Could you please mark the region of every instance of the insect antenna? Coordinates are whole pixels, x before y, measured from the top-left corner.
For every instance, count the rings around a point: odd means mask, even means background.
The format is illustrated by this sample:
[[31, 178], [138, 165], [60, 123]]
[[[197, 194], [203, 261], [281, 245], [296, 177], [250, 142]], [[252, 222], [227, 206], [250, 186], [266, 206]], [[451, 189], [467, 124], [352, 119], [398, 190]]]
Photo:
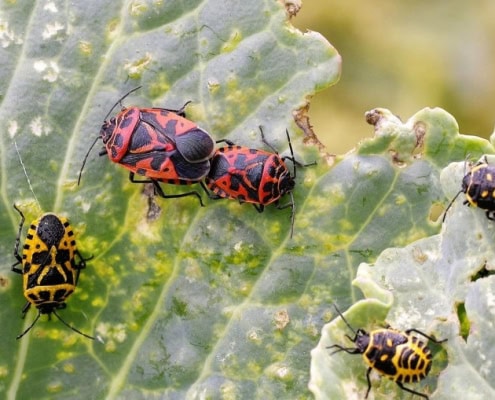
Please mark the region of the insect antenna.
[[[465, 191], [461, 188], [449, 203], [444, 212], [442, 220], [442, 224], [445, 221], [448, 210], [450, 209], [454, 202], [460, 194], [461, 193]], [[467, 175], [466, 174], [466, 167], [469, 154], [468, 154], [464, 162], [464, 169], [463, 176]]]
[[27, 329], [22, 332], [21, 334], [16, 337], [17, 340], [21, 338], [30, 331], [39, 319], [41, 315], [41, 312], [38, 312], [37, 316]]
[[457, 192], [457, 193], [449, 203], [444, 212], [442, 220], [442, 224], [445, 221], [448, 210], [450, 209], [454, 202], [457, 198], [463, 191], [462, 189]]
[[40, 203], [33, 189], [30, 178], [29, 177], [24, 163], [21, 156], [19, 149], [15, 140], [14, 138], [13, 140], [14, 146], [20, 162], [30, 190], [33, 195], [36, 202], [40, 210], [41, 208]]
[[[91, 145], [86, 154], [83, 160], [83, 162], [78, 175], [78, 187], [80, 184], [83, 170], [86, 163], [88, 157], [92, 149], [95, 145], [97, 141], [101, 138], [101, 136], [97, 136]], [[122, 101], [131, 94], [139, 89], [143, 86], [139, 86], [131, 90], [121, 97], [112, 107], [109, 111], [104, 118], [104, 121], [106, 121], [117, 105], [121, 104], [122, 106]]]
[[[55, 310], [53, 310], [52, 313], [66, 326], [75, 332], [83, 336], [92, 340], [96, 340], [96, 338], [86, 334], [80, 331], [74, 327], [70, 325], [65, 321], [57, 314]], [[97, 340], [101, 342], [101, 340], [99, 339]]]
[[126, 98], [131, 94], [140, 89], [143, 86], [139, 86], [131, 90], [124, 95], [115, 103], [107, 114], [104, 119], [105, 122], [118, 104], [122, 105], [122, 101]]
[[91, 145], [86, 154], [83, 160], [83, 162], [78, 175], [78, 180], [77, 184], [79, 187], [81, 179], [83, 170], [85, 166], [87, 160], [92, 149], [100, 138], [100, 136], [97, 136]]
[[357, 335], [357, 332], [348, 322], [338, 308], [334, 302], [333, 305], [339, 315], [345, 323], [350, 330], [356, 335]]
[[296, 208], [294, 198], [293, 191], [290, 191], [289, 194], [291, 198], [291, 219], [290, 234], [290, 238], [294, 237], [293, 236], [295, 219], [295, 210]]

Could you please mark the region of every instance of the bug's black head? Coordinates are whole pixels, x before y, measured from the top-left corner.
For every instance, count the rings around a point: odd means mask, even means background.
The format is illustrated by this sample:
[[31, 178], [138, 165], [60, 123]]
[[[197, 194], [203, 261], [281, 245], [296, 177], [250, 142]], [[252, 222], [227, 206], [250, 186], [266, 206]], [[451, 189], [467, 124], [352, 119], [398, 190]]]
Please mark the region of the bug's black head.
[[[60, 303], [52, 302], [47, 302], [37, 305], [37, 309], [38, 309], [40, 314], [49, 314], [53, 313], [55, 309], [61, 308], [61, 303]], [[63, 304], [65, 304], [66, 303], [62, 303]]]
[[289, 192], [293, 191], [293, 190], [295, 186], [295, 181], [294, 177], [292, 177], [288, 169], [287, 168], [280, 177], [279, 180], [279, 191], [281, 196]]
[[37, 229], [37, 233], [40, 239], [46, 244], [48, 248], [55, 247], [59, 247], [59, 244], [63, 237], [65, 233], [65, 227], [57, 216], [53, 214], [47, 214], [42, 216], [39, 222]]
[[106, 144], [110, 139], [115, 129], [116, 125], [116, 118], [114, 117], [109, 120], [111, 121], [104, 121], [104, 122], [100, 130], [100, 136], [104, 144]]
[[355, 344], [360, 353], [364, 353], [367, 348], [368, 348], [370, 340], [370, 336], [369, 333], [362, 329], [358, 329], [355, 336], [352, 340]]
[[470, 172], [463, 177], [462, 184], [462, 189], [461, 189], [463, 193], [466, 193], [468, 189], [472, 182], [472, 173]]

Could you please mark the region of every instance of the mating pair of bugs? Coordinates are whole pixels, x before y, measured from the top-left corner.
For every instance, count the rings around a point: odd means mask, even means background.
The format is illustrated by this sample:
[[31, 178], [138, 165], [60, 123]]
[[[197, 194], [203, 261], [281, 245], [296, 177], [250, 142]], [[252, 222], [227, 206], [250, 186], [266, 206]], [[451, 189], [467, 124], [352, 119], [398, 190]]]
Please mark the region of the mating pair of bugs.
[[[102, 139], [104, 148], [99, 155], [107, 155], [111, 161], [124, 167], [130, 172], [129, 176], [130, 182], [154, 184], [156, 194], [167, 199], [188, 196], [196, 196], [203, 207], [203, 202], [199, 193], [195, 191], [178, 194], [165, 194], [160, 183], [183, 185], [199, 183], [211, 199], [229, 198], [253, 204], [260, 213], [266, 205], [275, 204], [280, 208], [292, 208], [290, 234], [292, 238], [295, 212], [294, 198], [292, 192], [295, 186], [296, 166], [307, 166], [295, 160], [288, 131], [286, 131], [290, 152], [290, 156], [281, 157], [272, 145], [268, 143], [260, 126], [261, 137], [263, 142], [272, 152], [237, 145], [225, 139], [215, 142], [208, 133], [186, 118], [184, 110], [188, 102], [179, 110], [156, 108], [123, 107], [119, 114], [107, 121], [108, 117], [114, 108], [132, 93], [141, 87], [137, 87], [126, 94], [116, 103], [107, 115], [99, 134], [85, 156], [79, 175], [79, 181], [89, 153], [98, 140]], [[291, 201], [284, 205], [279, 205], [279, 201], [286, 193], [291, 197]], [[286, 164], [287, 159], [293, 163], [293, 173], [290, 172]], [[215, 149], [215, 144], [224, 143], [227, 145]], [[140, 180], [136, 179], [136, 175], [143, 176]]]

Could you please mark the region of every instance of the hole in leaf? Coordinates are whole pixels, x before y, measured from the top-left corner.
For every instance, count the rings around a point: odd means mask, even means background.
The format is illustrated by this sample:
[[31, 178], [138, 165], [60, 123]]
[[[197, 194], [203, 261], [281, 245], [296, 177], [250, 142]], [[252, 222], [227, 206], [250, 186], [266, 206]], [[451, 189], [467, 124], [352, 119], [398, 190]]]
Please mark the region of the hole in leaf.
[[443, 214], [445, 210], [445, 207], [440, 203], [435, 203], [430, 207], [429, 216], [429, 220], [432, 222], [436, 222], [441, 218], [443, 218]]
[[466, 342], [469, 335], [470, 327], [470, 322], [467, 315], [464, 303], [458, 303], [456, 307], [457, 309], [457, 315], [459, 320], [460, 330], [460, 334], [462, 338], [463, 338]]
[[419, 156], [423, 153], [424, 149], [424, 138], [426, 134], [426, 125], [422, 122], [417, 122], [414, 127], [414, 131], [416, 136], [416, 140], [417, 140], [415, 148], [412, 155]]
[[471, 281], [473, 281], [473, 282], [479, 279], [486, 278], [490, 276], [495, 274], [495, 271], [492, 270], [487, 268], [487, 263], [485, 262], [482, 266], [476, 273], [471, 276]]

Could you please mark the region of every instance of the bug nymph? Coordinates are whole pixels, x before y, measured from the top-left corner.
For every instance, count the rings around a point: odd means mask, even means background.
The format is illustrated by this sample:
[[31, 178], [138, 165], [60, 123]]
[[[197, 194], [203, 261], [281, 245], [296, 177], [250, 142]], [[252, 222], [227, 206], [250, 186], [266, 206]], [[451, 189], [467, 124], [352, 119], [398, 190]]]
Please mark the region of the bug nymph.
[[430, 399], [427, 395], [408, 388], [403, 384], [418, 382], [426, 377], [431, 369], [432, 357], [430, 349], [417, 337], [410, 334], [414, 332], [437, 344], [447, 340], [437, 340], [416, 329], [410, 329], [403, 331], [390, 328], [379, 329], [368, 332], [361, 328], [356, 330], [350, 325], [335, 305], [334, 306], [338, 313], [350, 330], [354, 333], [354, 337], [345, 336], [356, 345], [352, 347], [347, 347], [337, 344], [326, 347], [330, 349], [335, 349], [330, 355], [343, 351], [350, 354], [361, 354], [368, 367], [366, 375], [368, 386], [365, 397], [367, 399], [371, 388], [370, 372], [374, 369], [379, 373], [394, 381], [403, 390], [426, 399]]
[[[86, 334], [71, 326], [60, 317], [56, 311], [66, 307], [66, 300], [74, 291], [77, 285], [80, 271], [86, 267], [86, 261], [93, 257], [83, 258], [77, 249], [73, 231], [67, 218], [60, 217], [52, 213], [46, 213], [31, 223], [22, 250], [22, 257], [19, 253], [20, 238], [25, 220], [24, 216], [20, 209], [14, 204], [14, 208], [19, 214], [21, 219], [14, 247], [14, 255], [17, 261], [12, 266], [12, 271], [23, 275], [23, 292], [27, 301], [22, 310], [23, 319], [32, 304], [39, 312], [34, 320], [16, 339], [21, 338], [32, 329], [42, 314], [54, 315], [65, 325], [80, 335], [94, 340], [95, 338]], [[23, 268], [17, 268], [19, 264]]]
[[447, 212], [460, 194], [464, 193], [466, 198], [463, 204], [474, 207], [478, 207], [485, 210], [486, 217], [490, 220], [495, 221], [495, 165], [490, 165], [486, 156], [483, 156], [463, 177], [461, 188], [447, 206], [442, 221], [444, 223]]

